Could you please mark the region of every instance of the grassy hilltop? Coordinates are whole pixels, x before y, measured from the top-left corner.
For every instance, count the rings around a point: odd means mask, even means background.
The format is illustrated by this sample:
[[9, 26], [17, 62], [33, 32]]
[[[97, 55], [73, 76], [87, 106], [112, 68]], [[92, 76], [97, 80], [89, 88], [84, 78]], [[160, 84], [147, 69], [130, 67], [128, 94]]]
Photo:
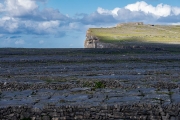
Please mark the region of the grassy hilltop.
[[118, 45], [126, 44], [149, 43], [154, 43], [173, 44], [180, 44], [180, 25], [148, 25], [132, 23], [127, 23], [123, 24], [119, 24], [115, 27], [109, 28], [91, 28], [89, 29], [87, 34], [92, 35], [90, 36], [95, 36], [100, 39], [99, 40], [99, 41], [105, 43], [112, 43]]

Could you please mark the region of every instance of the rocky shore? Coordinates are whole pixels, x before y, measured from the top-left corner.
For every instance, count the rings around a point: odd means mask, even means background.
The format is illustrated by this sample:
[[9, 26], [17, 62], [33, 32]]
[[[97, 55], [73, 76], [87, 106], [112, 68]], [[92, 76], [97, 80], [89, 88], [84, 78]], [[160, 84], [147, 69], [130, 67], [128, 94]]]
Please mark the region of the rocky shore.
[[176, 50], [168, 51], [163, 48], [158, 50], [150, 47], [150, 49], [138, 48], [106, 49], [0, 49], [0, 119], [5, 120], [13, 120], [26, 119], [39, 120], [84, 119], [117, 119], [150, 120], [154, 119], [171, 120], [176, 120], [180, 119], [179, 111], [180, 109], [180, 73], [180, 51]]

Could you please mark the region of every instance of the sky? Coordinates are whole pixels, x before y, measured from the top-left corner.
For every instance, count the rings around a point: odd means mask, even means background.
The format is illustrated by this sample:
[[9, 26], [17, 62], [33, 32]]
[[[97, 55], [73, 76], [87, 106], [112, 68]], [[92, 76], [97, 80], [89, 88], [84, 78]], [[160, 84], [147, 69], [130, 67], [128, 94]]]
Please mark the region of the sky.
[[86, 38], [86, 32], [88, 28], [101, 27], [112, 27], [119, 23], [130, 22], [143, 22], [146, 24], [152, 24], [175, 25], [180, 25], [180, 1], [178, 0], [125, 0], [0, 0], [0, 48], [61, 48], [84, 48], [84, 41]]

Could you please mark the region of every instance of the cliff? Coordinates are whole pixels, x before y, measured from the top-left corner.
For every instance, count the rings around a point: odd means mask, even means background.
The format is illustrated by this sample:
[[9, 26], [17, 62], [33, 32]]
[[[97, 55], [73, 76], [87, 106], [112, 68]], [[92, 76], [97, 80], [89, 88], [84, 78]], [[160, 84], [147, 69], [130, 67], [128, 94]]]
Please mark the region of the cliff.
[[90, 28], [88, 31], [87, 29], [86, 35], [86, 39], [84, 43], [84, 47], [87, 48], [114, 48], [118, 47], [118, 46], [114, 44], [101, 42], [99, 38], [98, 37], [93, 35], [91, 32], [92, 32]]
[[84, 43], [84, 47], [87, 48], [122, 48], [129, 47], [134, 48], [144, 47], [144, 45], [155, 44], [180, 44], [180, 36], [179, 32], [180, 30], [180, 26], [176, 25], [155, 25], [145, 24], [141, 22], [136, 22], [132, 23], [122, 23], [118, 24], [114, 27], [110, 28], [89, 28], [86, 33], [86, 39]]

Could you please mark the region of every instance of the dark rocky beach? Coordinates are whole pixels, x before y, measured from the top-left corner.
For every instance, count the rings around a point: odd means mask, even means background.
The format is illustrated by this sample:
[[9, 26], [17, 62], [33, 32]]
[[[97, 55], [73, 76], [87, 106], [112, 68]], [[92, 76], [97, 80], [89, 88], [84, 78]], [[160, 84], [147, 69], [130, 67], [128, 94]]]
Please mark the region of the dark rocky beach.
[[117, 49], [114, 48], [110, 49], [20, 49], [4, 48], [0, 49], [0, 119], [5, 120], [13, 119], [14, 120], [25, 119], [40, 120], [83, 119], [120, 119], [125, 120], [130, 119], [137, 120], [135, 119], [148, 120], [156, 119], [171, 120], [176, 120], [180, 119], [180, 66], [180, 53], [179, 46], [175, 45], [156, 47], [124, 47]]

